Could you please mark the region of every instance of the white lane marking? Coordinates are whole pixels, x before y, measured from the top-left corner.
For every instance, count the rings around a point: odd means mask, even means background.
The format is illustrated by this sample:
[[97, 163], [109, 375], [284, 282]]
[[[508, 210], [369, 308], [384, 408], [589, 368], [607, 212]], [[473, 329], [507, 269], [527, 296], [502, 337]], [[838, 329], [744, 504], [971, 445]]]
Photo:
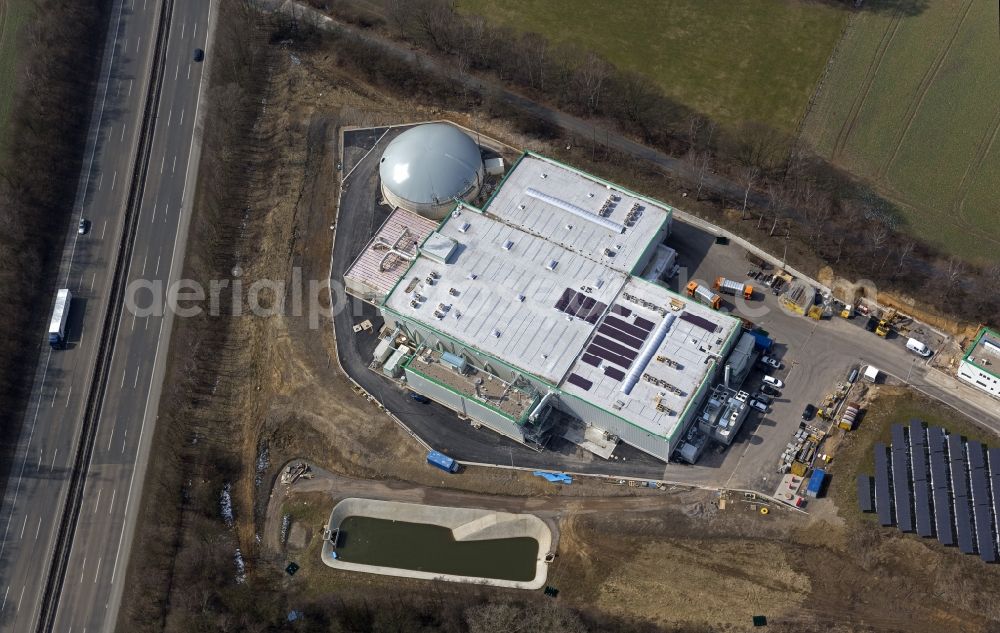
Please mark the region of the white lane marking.
[[97, 569], [95, 573], [94, 581], [96, 584], [99, 575], [102, 558], [99, 557], [98, 563], [97, 565]]
[[84, 576], [85, 566], [86, 562], [86, 558], [85, 556], [81, 565], [81, 570], [80, 583], [82, 584]]
[[131, 326], [130, 330], [134, 332], [134, 327], [136, 315], [133, 311], [132, 318]]
[[8, 585], [7, 589], [6, 589], [2, 605], [0, 605], [0, 611], [2, 611], [5, 607], [7, 599], [7, 597], [9, 593], [10, 586]]
[[144, 0], [143, 9], [144, 11], [146, 8], [146, 6], [147, 0]]
[[144, 276], [145, 274], [146, 267], [148, 255], [148, 251], [144, 256], [144, 260], [141, 274]]
[[153, 211], [151, 217], [151, 222], [152, 224], [154, 220], [155, 222], [156, 208], [156, 204], [154, 204]]
[[25, 588], [23, 585], [17, 604], [15, 611], [16, 612], [18, 612], [23, 598]]
[[164, 156], [162, 157], [161, 158], [161, 167], [160, 172], [162, 175], [164, 167], [165, 163], [165, 156]]
[[184, 38], [186, 23], [182, 22], [182, 30], [180, 38], [182, 39]]
[[126, 37], [124, 40], [123, 50], [126, 51], [127, 51], [127, 44], [128, 40]]
[[148, 316], [146, 317], [145, 326], [144, 330], [148, 330], [148, 328], [150, 317]]
[[105, 220], [102, 229], [101, 237], [102, 241], [104, 237], [105, 236], [107, 224], [107, 220]]
[[92, 281], [90, 285], [90, 291], [93, 292], [94, 284], [95, 286], [96, 277], [96, 273], [93, 273], [92, 276]]
[[175, 81], [177, 80], [179, 73], [179, 62], [175, 67]]
[[101, 190], [103, 181], [103, 172], [102, 172], [99, 177], [98, 190], [99, 192]]
[[182, 108], [181, 116], [180, 118], [179, 125], [183, 126], [184, 114], [184, 109]]
[[22, 525], [22, 530], [21, 528], [19, 539], [23, 539], [24, 531], [25, 531], [26, 523], [28, 517], [26, 513], [24, 521]]
[[[137, 368], [134, 381], [134, 388], [137, 387], [137, 383], [140, 371], [140, 368], [137, 364]], [[126, 428], [126, 432], [127, 434], [127, 430]]]
[[111, 514], [112, 512], [116, 494], [116, 489], [114, 489], [109, 507], [109, 509], [108, 513]]
[[127, 371], [127, 367], [125, 368], [123, 368], [123, 374], [121, 384], [121, 385], [122, 390], [124, 386], [124, 382], [126, 375]]
[[41, 448], [39, 451], [39, 457], [38, 462], [36, 465], [36, 469], [40, 471], [40, 466], [42, 459], [43, 455], [43, 451]]
[[127, 426], [123, 435], [122, 454], [124, 454], [126, 446], [127, 432], [128, 431]]
[[58, 453], [58, 448], [56, 448], [53, 455], [53, 459], [51, 464], [50, 467], [50, 471], [55, 469], [54, 468], [54, 467]]
[[191, 69], [192, 64], [189, 63], [187, 70], [187, 74], [186, 78], [189, 79], [190, 79], [190, 75]]
[[[120, 535], [110, 582], [113, 586], [115, 578], [125, 532], [128, 522], [128, 510], [131, 499], [131, 493], [136, 473], [140, 468], [133, 467], [128, 490]], [[149, 389], [140, 428], [140, 433], [137, 443], [137, 455], [141, 448], [146, 418], [153, 389]], [[194, 116], [195, 123], [200, 107], [200, 97], [204, 82], [205, 75], [203, 72], [199, 79], [199, 88], [196, 100], [196, 110]], [[160, 347], [159, 342], [162, 331], [163, 319], [159, 320], [159, 331], [156, 340], [156, 350], [154, 354], [153, 367], [155, 369]], [[175, 238], [174, 251], [167, 273], [167, 279], [169, 279], [170, 269], [176, 256], [177, 241]], [[211, 8], [212, 0], [209, 0], [208, 23], [208, 32], [210, 33]], [[185, 173], [185, 182], [182, 191], [182, 202], [185, 198], [188, 181]], [[189, 161], [194, 148], [194, 143], [192, 142], [189, 149]], [[195, 30], [198, 24], [195, 23]]]
[[160, 264], [161, 257], [159, 254], [157, 260], [156, 268], [154, 272], [154, 276], [158, 275], [158, 271]]
[[168, 116], [167, 127], [169, 127], [171, 122], [172, 116], [172, 109], [168, 112]]
[[73, 386], [71, 385], [69, 390], [67, 394], [66, 403], [65, 407], [68, 407], [70, 400], [72, 392]]
[[95, 513], [96, 515], [99, 505], [100, 497], [102, 492], [102, 488], [99, 488], [95, 503], [94, 515]]
[[176, 169], [176, 154], [173, 158], [172, 167], [172, 173], [175, 173]]
[[40, 527], [42, 519], [40, 515], [37, 525], [36, 524], [35, 540], [37, 540], [40, 532]]
[[117, 171], [114, 171], [113, 175], [113, 179], [111, 187], [111, 190], [114, 191], [116, 182]]
[[122, 132], [120, 136], [120, 142], [123, 142], [126, 128], [124, 124], [122, 127]]
[[50, 405], [50, 408], [54, 406], [54, 403], [58, 393], [58, 387], [56, 387], [54, 391]]
[[140, 35], [137, 40], [137, 44], [136, 51], [138, 54], [140, 45], [141, 39], [141, 35]]
[[130, 79], [128, 95], [126, 95], [130, 97], [132, 89], [133, 84], [133, 80], [131, 79]]
[[[193, 39], [196, 39], [197, 37], [197, 31], [198, 23], [196, 22], [195, 21], [193, 35]], [[210, 21], [210, 16], [209, 19]]]
[[119, 79], [117, 83], [117, 85], [116, 98], [120, 96], [121, 85], [122, 81]]
[[108, 137], [108, 142], [110, 143], [112, 137], [113, 127], [114, 126], [109, 126]]

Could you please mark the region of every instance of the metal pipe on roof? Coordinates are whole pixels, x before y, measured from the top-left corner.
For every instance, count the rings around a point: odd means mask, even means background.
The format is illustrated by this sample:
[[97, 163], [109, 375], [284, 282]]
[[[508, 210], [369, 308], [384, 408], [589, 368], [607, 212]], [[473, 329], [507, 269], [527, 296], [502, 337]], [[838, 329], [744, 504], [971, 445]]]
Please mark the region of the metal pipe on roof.
[[620, 234], [625, 232], [625, 226], [598, 215], [564, 200], [529, 187], [525, 191], [528, 196], [562, 209], [587, 221], [591, 222]]
[[676, 317], [674, 314], [669, 314], [661, 322], [651, 337], [647, 341], [631, 366], [620, 388], [621, 393], [629, 395], [664, 339]]
[[528, 420], [531, 422], [535, 422], [548, 401], [555, 393], [549, 390], [541, 399], [536, 407], [532, 411], [529, 415]]

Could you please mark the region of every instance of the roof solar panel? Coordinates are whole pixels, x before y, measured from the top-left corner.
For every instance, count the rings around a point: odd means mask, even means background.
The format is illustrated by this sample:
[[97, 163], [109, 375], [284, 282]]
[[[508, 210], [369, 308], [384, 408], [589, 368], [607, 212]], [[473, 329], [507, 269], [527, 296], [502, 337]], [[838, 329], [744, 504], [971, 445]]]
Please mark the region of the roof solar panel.
[[960, 552], [972, 554], [975, 550], [972, 528], [972, 523], [970, 509], [967, 497], [956, 497], [955, 500], [954, 512], [956, 520], [956, 538]]
[[556, 308], [561, 311], [565, 311], [570, 301], [575, 294], [574, 290], [566, 287], [560, 297], [557, 301], [555, 305]]
[[948, 486], [948, 468], [947, 463], [944, 458], [944, 454], [940, 452], [932, 452], [930, 455], [930, 470], [931, 482], [934, 489], [941, 488], [947, 490]]
[[949, 459], [953, 461], [960, 458], [964, 463], [964, 447], [960, 436], [956, 434], [951, 434], [947, 436], [947, 443], [949, 455]]
[[585, 390], [589, 390], [594, 384], [589, 380], [580, 376], [575, 373], [571, 373], [567, 380], [572, 384]]
[[613, 313], [625, 318], [629, 317], [633, 312], [629, 309], [624, 307], [619, 304], [614, 304], [611, 309]]
[[889, 482], [887, 450], [884, 444], [877, 442], [874, 449], [875, 465], [875, 501], [880, 525], [888, 526], [893, 524], [891, 494], [891, 488]]
[[897, 526], [902, 532], [912, 532], [914, 528], [912, 510], [912, 501], [908, 484], [908, 466], [906, 462], [905, 454], [894, 452], [891, 459], [891, 468], [893, 495]]
[[891, 447], [893, 451], [897, 451], [901, 449], [906, 450], [907, 448], [903, 425], [899, 424], [892, 424], [891, 429]]
[[860, 511], [867, 513], [873, 512], [874, 508], [874, 481], [872, 477], [868, 475], [862, 474], [857, 476], [857, 495]]
[[911, 449], [917, 446], [925, 446], [925, 431], [922, 421], [915, 419], [911, 419], [909, 425], [909, 437]]
[[943, 452], [945, 444], [944, 433], [943, 429], [939, 427], [929, 427], [927, 430], [927, 441], [929, 452]]
[[965, 468], [965, 460], [951, 461], [951, 477], [952, 491], [954, 496], [969, 497], [968, 477]]
[[625, 377], [625, 373], [622, 371], [612, 367], [607, 367], [603, 370], [605, 375], [614, 379], [620, 381]]
[[601, 308], [600, 310], [596, 308], [592, 310], [590, 314], [585, 317], [585, 321], [589, 324], [593, 325], [596, 324], [603, 310], [604, 304], [600, 304]]
[[991, 477], [1000, 476], [1000, 448], [990, 448], [987, 450], [988, 464], [988, 471]]
[[712, 321], [703, 317], [686, 312], [681, 312], [680, 319], [686, 321], [711, 333], [716, 331], [719, 327]]
[[973, 510], [976, 535], [977, 548], [983, 561], [995, 562], [997, 557], [997, 552], [992, 530], [992, 524], [990, 511], [989, 507], [984, 505], [980, 506], [977, 505]]
[[626, 333], [643, 340], [648, 336], [649, 330], [638, 327], [634, 325], [630, 324], [625, 321], [609, 315], [609, 316], [605, 318], [605, 323], [610, 325]]
[[634, 320], [634, 324], [638, 327], [647, 331], [651, 331], [656, 324], [643, 318], [638, 316], [636, 316]]
[[972, 497], [972, 501], [974, 505], [989, 505], [990, 501], [989, 494], [989, 487], [985, 469], [974, 469], [970, 474], [970, 478]]
[[620, 331], [605, 322], [598, 329], [599, 332], [618, 342], [626, 345], [638, 351], [642, 346], [643, 341], [635, 337]]
[[613, 363], [627, 369], [630, 365], [630, 361], [620, 356], [595, 345], [591, 345], [587, 347], [587, 352], [608, 362]]
[[914, 482], [913, 494], [916, 531], [919, 536], [924, 537], [929, 537], [933, 536], [933, 525], [930, 501], [929, 487], [926, 481]]
[[593, 340], [593, 343], [621, 356], [629, 359], [630, 362], [636, 358], [638, 351], [629, 347], [616, 342], [602, 335], [596, 335]]
[[597, 367], [600, 365], [600, 358], [592, 354], [588, 353], [584, 353], [581, 358], [582, 362], [592, 366]]
[[966, 445], [967, 449], [968, 461], [970, 470], [981, 469], [985, 469], [986, 463], [983, 446], [979, 441], [971, 440]]
[[911, 460], [911, 466], [912, 478], [913, 482], [920, 481], [928, 482], [929, 478], [927, 456], [924, 452], [922, 446], [917, 446], [913, 448], [910, 456]]
[[933, 490], [932, 498], [934, 503], [934, 515], [935, 525], [938, 541], [944, 545], [949, 546], [954, 545], [954, 535], [952, 523], [952, 507], [950, 498], [947, 489], [942, 488]]

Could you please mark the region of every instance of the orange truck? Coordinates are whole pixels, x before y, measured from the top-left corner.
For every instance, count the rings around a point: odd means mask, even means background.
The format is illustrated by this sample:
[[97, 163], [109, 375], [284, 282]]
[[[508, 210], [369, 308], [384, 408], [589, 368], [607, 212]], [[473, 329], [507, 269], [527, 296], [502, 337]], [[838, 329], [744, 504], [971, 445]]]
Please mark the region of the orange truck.
[[686, 293], [690, 296], [695, 298], [714, 309], [719, 309], [721, 305], [721, 298], [716, 294], [706, 287], [699, 285], [696, 281], [692, 281], [687, 284]]
[[716, 291], [735, 296], [741, 295], [747, 300], [752, 299], [754, 291], [752, 286], [744, 283], [731, 280], [721, 276], [716, 278], [715, 282], [713, 287]]

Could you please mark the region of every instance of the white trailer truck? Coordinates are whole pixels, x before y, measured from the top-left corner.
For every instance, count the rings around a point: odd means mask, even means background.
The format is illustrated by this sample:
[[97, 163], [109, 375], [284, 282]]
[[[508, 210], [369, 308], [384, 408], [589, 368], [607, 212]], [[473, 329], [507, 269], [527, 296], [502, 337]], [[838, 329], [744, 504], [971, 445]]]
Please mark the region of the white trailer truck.
[[48, 333], [50, 346], [54, 349], [65, 349], [67, 341], [66, 329], [72, 296], [68, 289], [58, 289], [56, 300], [51, 319]]

